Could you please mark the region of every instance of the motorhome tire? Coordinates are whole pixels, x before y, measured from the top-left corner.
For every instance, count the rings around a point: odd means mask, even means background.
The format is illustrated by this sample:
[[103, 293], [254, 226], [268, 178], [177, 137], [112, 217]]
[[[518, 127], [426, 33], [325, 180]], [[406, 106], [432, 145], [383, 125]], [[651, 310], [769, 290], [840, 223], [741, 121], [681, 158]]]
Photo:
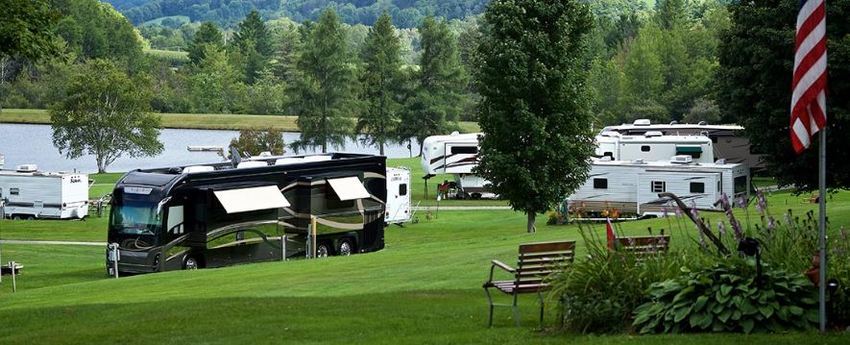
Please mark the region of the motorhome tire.
[[316, 256], [321, 258], [323, 257], [327, 257], [333, 254], [331, 252], [330, 245], [326, 242], [322, 242], [317, 245], [316, 252]]
[[338, 250], [337, 252], [339, 256], [349, 256], [354, 253], [354, 246], [351, 241], [350, 239], [344, 239], [340, 241]]
[[190, 255], [185, 257], [183, 264], [183, 269], [186, 270], [195, 270], [199, 268], [200, 268], [199, 261], [192, 256]]

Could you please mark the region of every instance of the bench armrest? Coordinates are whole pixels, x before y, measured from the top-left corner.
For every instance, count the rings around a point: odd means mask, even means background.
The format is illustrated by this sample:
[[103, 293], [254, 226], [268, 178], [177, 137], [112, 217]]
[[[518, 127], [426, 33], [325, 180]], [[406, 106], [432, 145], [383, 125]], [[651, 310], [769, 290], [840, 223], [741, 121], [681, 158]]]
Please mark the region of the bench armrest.
[[493, 278], [496, 266], [503, 270], [510, 273], [515, 273], [515, 269], [500, 261], [496, 260], [492, 260], [491, 262], [491, 266], [489, 274], [489, 278], [487, 282], [486, 281], [484, 285], [485, 287], [490, 286], [491, 282], [493, 282]]

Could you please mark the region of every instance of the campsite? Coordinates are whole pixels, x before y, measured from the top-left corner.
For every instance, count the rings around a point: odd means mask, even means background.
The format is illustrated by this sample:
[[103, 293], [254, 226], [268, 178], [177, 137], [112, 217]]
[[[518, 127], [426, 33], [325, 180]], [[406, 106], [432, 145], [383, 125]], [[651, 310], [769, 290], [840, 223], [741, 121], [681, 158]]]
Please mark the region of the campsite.
[[850, 342], [850, 100], [850, 22], [850, 0], [752, 1], [700, 0], [390, 0], [280, 1], [246, 0], [4, 0], [0, 14], [0, 321], [0, 344], [245, 344], [846, 344]]

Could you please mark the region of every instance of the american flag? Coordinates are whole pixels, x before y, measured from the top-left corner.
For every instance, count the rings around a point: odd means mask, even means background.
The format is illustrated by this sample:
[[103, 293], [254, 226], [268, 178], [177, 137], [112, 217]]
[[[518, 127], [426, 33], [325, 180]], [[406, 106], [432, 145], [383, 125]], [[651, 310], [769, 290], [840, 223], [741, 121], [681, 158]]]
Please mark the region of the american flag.
[[801, 0], [796, 26], [796, 41], [794, 71], [792, 86], [792, 95], [790, 124], [791, 128], [790, 134], [793, 147], [798, 154], [810, 146], [812, 136], [826, 125], [826, 96], [825, 92], [827, 80], [826, 14], [825, 5], [825, 0]]

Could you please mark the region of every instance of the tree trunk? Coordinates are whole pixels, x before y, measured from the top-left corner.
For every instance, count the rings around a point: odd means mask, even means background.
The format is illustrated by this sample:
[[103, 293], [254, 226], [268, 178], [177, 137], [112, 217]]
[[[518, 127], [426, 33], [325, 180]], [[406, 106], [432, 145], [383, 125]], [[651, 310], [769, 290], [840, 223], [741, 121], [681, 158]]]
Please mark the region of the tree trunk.
[[102, 157], [98, 156], [97, 159], [98, 173], [104, 173], [106, 172], [105, 169], [104, 159]]
[[322, 153], [327, 153], [327, 142], [325, 142], [327, 141], [323, 142], [322, 147]]
[[385, 143], [381, 142], [379, 144], [379, 152], [381, 156], [383, 156], [385, 155], [385, 151], [384, 144]]
[[536, 231], [535, 221], [536, 219], [536, 212], [527, 212], [527, 232], [530, 233], [535, 233]]

